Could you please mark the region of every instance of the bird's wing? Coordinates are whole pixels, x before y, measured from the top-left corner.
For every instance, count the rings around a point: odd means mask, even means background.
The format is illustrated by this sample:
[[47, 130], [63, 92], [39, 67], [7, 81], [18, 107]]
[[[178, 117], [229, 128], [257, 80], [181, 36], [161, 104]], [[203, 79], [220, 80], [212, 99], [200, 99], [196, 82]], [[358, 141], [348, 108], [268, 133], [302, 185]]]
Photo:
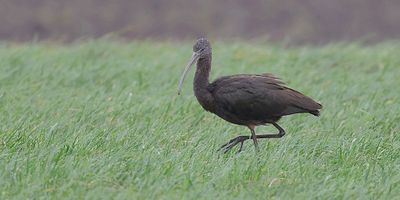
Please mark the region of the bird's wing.
[[277, 117], [294, 113], [315, 111], [321, 108], [321, 106], [310, 98], [296, 91], [285, 86], [281, 80], [270, 74], [256, 75], [252, 75], [240, 74], [242, 75], [227, 76], [219, 78], [210, 85], [210, 90], [212, 93], [218, 106], [231, 113], [248, 119], [257, 120], [262, 120], [269, 117]]
[[285, 85], [285, 83], [279, 78], [270, 73], [266, 73], [264, 74], [259, 75], [257, 74], [240, 74], [228, 76], [223, 76], [217, 79], [212, 83], [211, 84], [212, 87], [219, 85], [221, 86], [234, 82], [246, 80], [258, 80], [267, 83], [271, 84], [271, 86], [280, 87]]

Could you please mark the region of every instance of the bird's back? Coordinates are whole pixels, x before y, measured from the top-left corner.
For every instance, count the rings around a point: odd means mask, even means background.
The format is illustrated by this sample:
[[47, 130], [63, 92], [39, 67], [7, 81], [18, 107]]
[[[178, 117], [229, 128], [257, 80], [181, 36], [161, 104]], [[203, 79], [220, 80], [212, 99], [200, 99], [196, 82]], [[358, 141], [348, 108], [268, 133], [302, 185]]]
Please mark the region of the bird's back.
[[321, 105], [310, 98], [296, 91], [285, 86], [283, 82], [271, 74], [256, 75], [240, 74], [241, 75], [226, 76], [218, 79], [211, 83], [208, 89], [213, 96], [217, 108], [214, 112], [219, 116], [230, 122], [243, 125], [254, 124], [260, 124], [277, 121], [281, 116], [297, 113], [310, 113], [317, 116], [319, 115], [319, 111], [322, 107]]

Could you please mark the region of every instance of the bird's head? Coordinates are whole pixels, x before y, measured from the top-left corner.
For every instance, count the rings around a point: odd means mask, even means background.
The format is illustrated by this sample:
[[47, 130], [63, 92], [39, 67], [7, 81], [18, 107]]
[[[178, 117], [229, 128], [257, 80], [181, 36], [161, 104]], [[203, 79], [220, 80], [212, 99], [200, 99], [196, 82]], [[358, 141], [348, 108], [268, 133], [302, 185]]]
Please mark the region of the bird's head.
[[193, 64], [197, 62], [200, 59], [205, 58], [209, 58], [211, 55], [211, 46], [208, 40], [204, 38], [199, 38], [193, 46], [193, 52], [192, 57], [185, 69], [181, 77], [178, 88], [178, 95], [180, 94], [182, 87], [183, 82], [187, 74], [190, 70]]
[[201, 38], [196, 41], [196, 42], [193, 46], [193, 57], [195, 54], [199, 56], [198, 57], [197, 60], [199, 58], [208, 57], [211, 53], [211, 46], [209, 42], [206, 38]]

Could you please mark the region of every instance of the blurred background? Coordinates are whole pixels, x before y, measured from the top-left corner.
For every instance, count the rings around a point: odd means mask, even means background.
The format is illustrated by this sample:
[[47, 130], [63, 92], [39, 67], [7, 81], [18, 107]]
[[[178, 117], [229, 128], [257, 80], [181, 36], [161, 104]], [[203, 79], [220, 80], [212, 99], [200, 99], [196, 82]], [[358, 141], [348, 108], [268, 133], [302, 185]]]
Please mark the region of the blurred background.
[[160, 0], [39, 0], [0, 0], [0, 40], [28, 41], [53, 39], [67, 42], [86, 37], [100, 37], [111, 33], [124, 38], [133, 39], [149, 38], [162, 40], [167, 39], [191, 39], [195, 37], [204, 36], [217, 39], [261, 39], [273, 41], [283, 41], [294, 44], [316, 44], [339, 41], [349, 41], [378, 42], [383, 40], [400, 38], [400, 0], [283, 0], [228, 0], [224, 1], [204, 0], [199, 1], [173, 0], [164, 1]]

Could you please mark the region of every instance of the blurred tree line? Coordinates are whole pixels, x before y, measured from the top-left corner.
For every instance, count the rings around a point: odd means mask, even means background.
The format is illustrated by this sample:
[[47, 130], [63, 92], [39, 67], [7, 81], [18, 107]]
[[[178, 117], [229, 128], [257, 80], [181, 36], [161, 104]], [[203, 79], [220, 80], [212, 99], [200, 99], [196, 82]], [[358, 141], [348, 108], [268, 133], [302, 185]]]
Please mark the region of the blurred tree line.
[[260, 38], [272, 40], [285, 40], [295, 43], [321, 43], [340, 40], [347, 40], [362, 39], [373, 42], [388, 39], [400, 38], [400, 0], [394, 0], [264, 0], [228, 0], [224, 1], [206, 0], [196, 1], [178, 0], [56, 0], [0, 0], [0, 40], [12, 40], [25, 41], [34, 39], [55, 39], [68, 41], [84, 37], [98, 37], [111, 32], [122, 37], [139, 39], [144, 38], [169, 39], [191, 38], [201, 36], [216, 38], [240, 38], [247, 39]]

